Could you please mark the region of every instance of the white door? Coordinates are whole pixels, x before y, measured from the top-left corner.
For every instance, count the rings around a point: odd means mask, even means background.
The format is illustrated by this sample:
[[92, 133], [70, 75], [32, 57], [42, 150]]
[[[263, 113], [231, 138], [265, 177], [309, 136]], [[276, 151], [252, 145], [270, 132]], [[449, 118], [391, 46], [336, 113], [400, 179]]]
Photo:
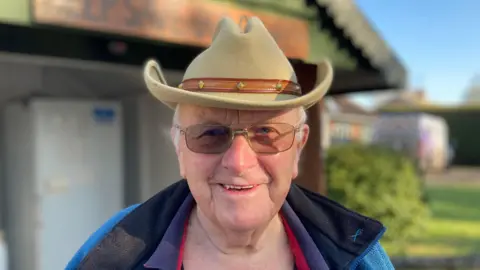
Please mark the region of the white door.
[[36, 179], [39, 202], [37, 210], [39, 222], [37, 236], [37, 253], [41, 270], [63, 269], [77, 249], [81, 246], [88, 236], [111, 216], [123, 207], [123, 167], [122, 160], [123, 152], [121, 111], [118, 103], [78, 101], [38, 101], [33, 104], [36, 147]]

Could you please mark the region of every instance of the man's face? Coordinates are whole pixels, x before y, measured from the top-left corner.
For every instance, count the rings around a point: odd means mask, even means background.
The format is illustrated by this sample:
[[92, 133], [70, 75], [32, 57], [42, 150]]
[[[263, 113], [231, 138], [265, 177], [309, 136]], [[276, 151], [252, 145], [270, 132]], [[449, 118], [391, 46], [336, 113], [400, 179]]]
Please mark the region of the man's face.
[[[208, 108], [188, 105], [180, 105], [178, 118], [181, 130], [191, 129], [178, 140], [177, 152], [182, 176], [186, 178], [193, 196], [200, 210], [209, 220], [226, 229], [241, 231], [251, 230], [268, 223], [279, 210], [283, 203], [289, 190], [292, 179], [298, 175], [298, 164], [300, 152], [304, 145], [308, 136], [308, 125], [302, 125], [296, 132], [292, 129], [299, 126], [300, 114], [298, 109], [283, 111], [244, 111]], [[199, 150], [210, 151], [218, 147], [217, 140], [223, 133], [227, 134], [228, 127], [232, 127], [236, 130], [248, 129], [248, 133], [251, 139], [250, 144], [246, 137], [241, 135], [236, 135], [230, 145], [215, 153], [198, 153]], [[275, 152], [277, 148], [284, 152], [266, 154], [257, 152]], [[297, 139], [294, 134], [299, 132], [304, 134]], [[171, 134], [175, 134], [175, 127]]]

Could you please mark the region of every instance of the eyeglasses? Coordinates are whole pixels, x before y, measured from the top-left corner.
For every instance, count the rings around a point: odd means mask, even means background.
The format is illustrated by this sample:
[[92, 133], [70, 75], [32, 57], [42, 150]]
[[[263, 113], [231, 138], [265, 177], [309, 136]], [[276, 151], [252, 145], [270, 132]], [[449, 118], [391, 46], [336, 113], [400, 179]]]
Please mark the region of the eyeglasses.
[[196, 124], [183, 129], [179, 126], [176, 126], [185, 137], [187, 148], [193, 152], [205, 154], [219, 154], [224, 152], [229, 149], [236, 135], [241, 135], [245, 137], [253, 151], [259, 154], [274, 154], [286, 151], [292, 147], [295, 138], [295, 134], [300, 130], [300, 127], [295, 127], [286, 123], [269, 123], [267, 124], [258, 124], [239, 129], [235, 129], [230, 126], [211, 124]]

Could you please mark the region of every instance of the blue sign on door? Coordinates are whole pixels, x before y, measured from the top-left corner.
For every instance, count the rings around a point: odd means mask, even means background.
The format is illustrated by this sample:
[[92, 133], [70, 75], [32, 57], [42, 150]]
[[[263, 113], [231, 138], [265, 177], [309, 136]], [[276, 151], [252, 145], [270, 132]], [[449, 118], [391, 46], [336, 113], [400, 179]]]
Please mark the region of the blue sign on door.
[[96, 122], [103, 123], [110, 123], [114, 121], [115, 119], [115, 110], [111, 108], [94, 108], [93, 113], [93, 117]]

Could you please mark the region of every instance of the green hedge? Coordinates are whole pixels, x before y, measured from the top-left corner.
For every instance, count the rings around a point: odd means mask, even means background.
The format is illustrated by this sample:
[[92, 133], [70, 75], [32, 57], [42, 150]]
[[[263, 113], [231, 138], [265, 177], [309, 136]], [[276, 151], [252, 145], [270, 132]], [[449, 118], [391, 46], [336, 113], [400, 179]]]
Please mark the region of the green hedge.
[[412, 162], [407, 158], [389, 149], [374, 146], [352, 145], [332, 146], [328, 151], [326, 171], [330, 197], [351, 209], [373, 218], [380, 220], [388, 228], [383, 241], [389, 241], [391, 245], [399, 249], [394, 252], [401, 252], [407, 242], [420, 234], [424, 230], [422, 225], [429, 214], [428, 207], [422, 202], [422, 186], [421, 181]]
[[478, 144], [480, 131], [480, 111], [461, 111], [443, 112], [439, 111], [430, 113], [442, 117], [447, 121], [449, 128], [449, 136], [451, 141], [455, 141], [457, 145], [455, 156], [453, 163], [459, 165], [471, 165], [476, 166], [480, 165], [480, 144]]

